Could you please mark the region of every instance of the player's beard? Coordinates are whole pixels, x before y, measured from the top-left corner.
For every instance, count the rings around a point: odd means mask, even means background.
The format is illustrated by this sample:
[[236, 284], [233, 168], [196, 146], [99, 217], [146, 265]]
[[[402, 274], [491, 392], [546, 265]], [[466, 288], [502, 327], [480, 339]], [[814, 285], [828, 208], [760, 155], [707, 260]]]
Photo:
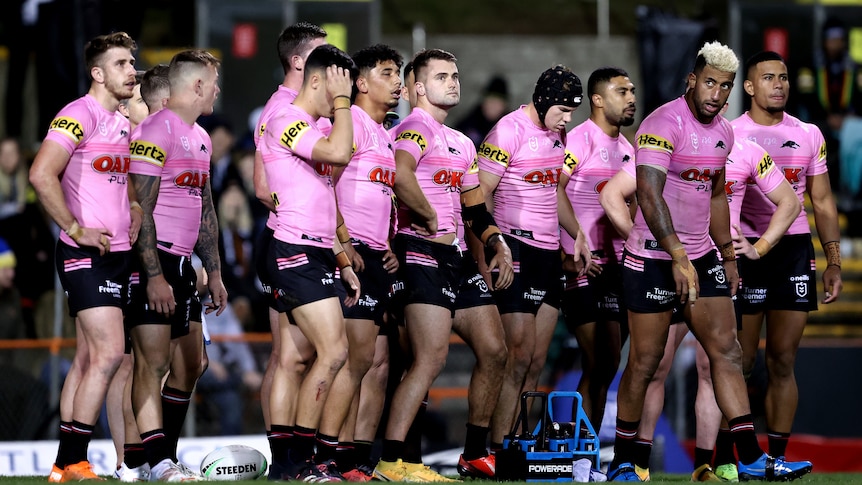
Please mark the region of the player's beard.
[[133, 95], [134, 89], [134, 85], [130, 90], [126, 84], [126, 80], [118, 81], [111, 80], [106, 83], [106, 89], [118, 100], [130, 99]]
[[457, 97], [448, 96], [445, 92], [438, 95], [437, 93], [427, 92], [426, 95], [429, 101], [432, 105], [437, 106], [441, 108], [450, 108], [454, 107], [458, 105], [460, 101], [460, 93], [458, 93]]
[[766, 111], [771, 114], [782, 113], [786, 110], [786, 105], [782, 105], [780, 106], [768, 106], [766, 107]]

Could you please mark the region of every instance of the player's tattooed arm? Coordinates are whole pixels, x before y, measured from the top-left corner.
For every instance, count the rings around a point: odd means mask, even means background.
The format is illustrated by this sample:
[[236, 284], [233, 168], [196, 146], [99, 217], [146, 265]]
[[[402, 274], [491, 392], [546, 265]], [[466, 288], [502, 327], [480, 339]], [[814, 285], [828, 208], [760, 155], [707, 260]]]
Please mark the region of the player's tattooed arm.
[[210, 184], [206, 184], [202, 192], [202, 204], [201, 223], [198, 238], [196, 244], [196, 253], [199, 255], [208, 274], [216, 272], [220, 272], [220, 260], [218, 248], [218, 223], [213, 201], [211, 188]]
[[147, 276], [151, 278], [162, 274], [156, 244], [157, 239], [153, 213], [159, 193], [160, 177], [137, 174], [129, 174], [138, 201], [141, 206], [143, 214], [137, 244], [139, 256]]
[[645, 220], [652, 234], [665, 250], [670, 253], [672, 248], [680, 244], [674, 228], [669, 209], [663, 197], [663, 191], [666, 180], [666, 172], [653, 167], [639, 164], [636, 169], [637, 173], [637, 199]]

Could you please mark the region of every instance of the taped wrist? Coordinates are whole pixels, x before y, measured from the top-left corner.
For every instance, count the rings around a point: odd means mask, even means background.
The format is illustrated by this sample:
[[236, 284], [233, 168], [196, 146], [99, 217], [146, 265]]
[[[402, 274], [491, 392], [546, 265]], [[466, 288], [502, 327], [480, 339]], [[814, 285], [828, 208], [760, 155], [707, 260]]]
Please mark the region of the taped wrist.
[[501, 230], [497, 227], [492, 215], [488, 212], [484, 202], [475, 205], [467, 206], [462, 204], [462, 217], [465, 224], [482, 243], [484, 246], [490, 242], [494, 242], [491, 237], [496, 234], [502, 234]]
[[336, 255], [336, 261], [338, 269], [343, 269], [347, 267], [351, 267], [352, 265], [350, 259], [346, 253], [346, 252], [342, 251]]
[[345, 224], [343, 223], [336, 227], [336, 234], [338, 239], [341, 244], [346, 244], [351, 242], [351, 238], [348, 230]]
[[735, 260], [736, 256], [732, 240], [730, 242], [723, 244], [717, 246], [720, 254], [723, 261], [728, 261]]
[[760, 237], [753, 245], [754, 249], [758, 256], [762, 258], [772, 247], [772, 244], [764, 237]]
[[77, 243], [79, 239], [83, 236], [83, 227], [82, 229], [76, 219], [73, 223], [65, 232], [71, 239]]

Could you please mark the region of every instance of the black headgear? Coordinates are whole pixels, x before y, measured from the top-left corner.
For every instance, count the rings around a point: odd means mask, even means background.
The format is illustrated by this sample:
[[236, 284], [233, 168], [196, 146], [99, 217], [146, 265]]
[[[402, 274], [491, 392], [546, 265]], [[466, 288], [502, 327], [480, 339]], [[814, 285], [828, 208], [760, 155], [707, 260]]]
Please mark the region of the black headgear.
[[536, 83], [532, 99], [540, 120], [544, 126], [546, 113], [552, 106], [561, 105], [576, 108], [581, 104], [583, 91], [580, 79], [569, 69], [562, 65], [558, 65], [543, 72]]

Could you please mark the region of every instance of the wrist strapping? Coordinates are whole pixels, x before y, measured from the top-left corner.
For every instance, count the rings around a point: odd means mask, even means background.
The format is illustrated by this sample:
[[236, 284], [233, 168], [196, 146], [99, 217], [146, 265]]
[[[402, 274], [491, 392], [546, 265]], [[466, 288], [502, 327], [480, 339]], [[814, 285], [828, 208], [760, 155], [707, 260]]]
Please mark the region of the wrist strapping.
[[76, 219], [73, 223], [65, 232], [73, 241], [77, 242], [83, 235], [83, 230]]

